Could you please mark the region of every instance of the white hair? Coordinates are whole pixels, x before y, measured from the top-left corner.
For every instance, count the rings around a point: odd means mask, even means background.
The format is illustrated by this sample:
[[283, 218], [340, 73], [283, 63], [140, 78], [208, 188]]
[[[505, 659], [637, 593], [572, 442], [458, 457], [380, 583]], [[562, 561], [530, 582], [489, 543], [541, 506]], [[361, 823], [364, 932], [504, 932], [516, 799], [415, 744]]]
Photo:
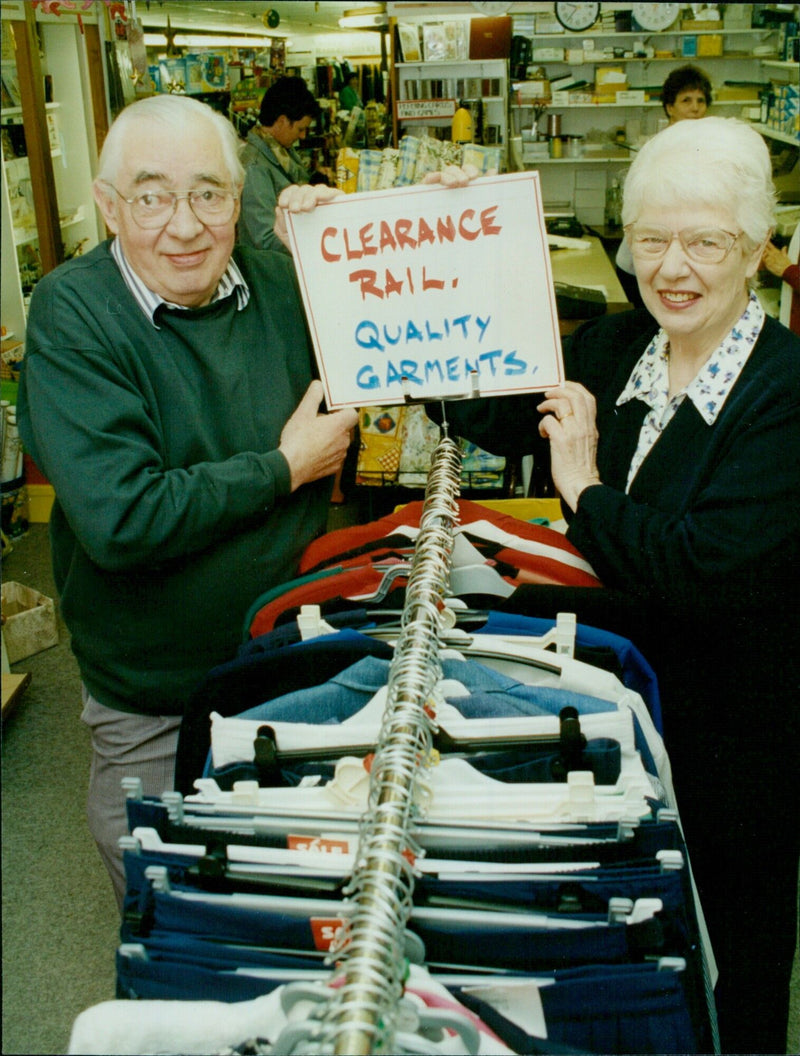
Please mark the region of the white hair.
[[774, 228], [776, 199], [769, 152], [762, 136], [746, 122], [733, 118], [706, 117], [698, 120], [683, 120], [667, 127], [644, 145], [632, 163], [625, 181], [622, 214], [623, 225], [635, 223], [645, 205], [663, 208], [707, 206], [728, 208], [753, 249], [763, 242]]
[[114, 184], [117, 175], [126, 138], [135, 133], [137, 124], [158, 123], [167, 131], [182, 132], [191, 125], [206, 122], [217, 132], [224, 160], [233, 187], [241, 188], [244, 178], [244, 171], [239, 156], [241, 144], [236, 132], [229, 120], [206, 104], [187, 96], [163, 94], [157, 95], [133, 102], [124, 108], [112, 124], [100, 153], [98, 181]]

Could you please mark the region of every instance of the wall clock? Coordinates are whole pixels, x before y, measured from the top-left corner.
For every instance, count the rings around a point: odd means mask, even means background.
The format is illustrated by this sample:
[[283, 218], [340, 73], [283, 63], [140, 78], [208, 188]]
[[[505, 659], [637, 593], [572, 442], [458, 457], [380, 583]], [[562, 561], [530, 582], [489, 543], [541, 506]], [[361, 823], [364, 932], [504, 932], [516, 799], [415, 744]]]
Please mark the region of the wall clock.
[[272, 8], [262, 14], [262, 22], [265, 27], [273, 29], [279, 25], [280, 21], [280, 16], [278, 12]]
[[596, 21], [600, 13], [600, 3], [573, 2], [555, 2], [554, 7], [555, 15], [559, 23], [566, 29], [573, 32], [581, 32], [590, 28]]
[[641, 29], [652, 32], [664, 31], [675, 21], [679, 14], [681, 5], [677, 3], [632, 3], [632, 17]]

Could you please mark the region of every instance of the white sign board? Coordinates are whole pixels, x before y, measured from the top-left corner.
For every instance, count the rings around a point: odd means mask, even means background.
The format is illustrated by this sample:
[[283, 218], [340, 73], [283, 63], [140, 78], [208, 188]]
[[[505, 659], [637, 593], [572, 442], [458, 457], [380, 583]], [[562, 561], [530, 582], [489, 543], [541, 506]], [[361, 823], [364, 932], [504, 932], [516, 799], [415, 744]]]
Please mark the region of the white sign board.
[[329, 409], [366, 405], [396, 405], [411, 400], [542, 391], [564, 381], [561, 346], [538, 174], [533, 171], [480, 179], [461, 189], [429, 185], [344, 196], [306, 213], [287, 214], [297, 272]]
[[398, 100], [396, 104], [397, 120], [430, 120], [444, 118], [452, 118], [456, 111], [456, 99], [429, 99], [427, 100]]

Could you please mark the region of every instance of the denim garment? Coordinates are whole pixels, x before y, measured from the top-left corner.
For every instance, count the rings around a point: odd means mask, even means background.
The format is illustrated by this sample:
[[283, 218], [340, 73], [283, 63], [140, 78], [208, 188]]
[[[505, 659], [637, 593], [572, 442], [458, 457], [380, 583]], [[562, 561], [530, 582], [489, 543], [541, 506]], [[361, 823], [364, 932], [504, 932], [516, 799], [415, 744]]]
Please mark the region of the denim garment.
[[[658, 732], [663, 734], [663, 726], [657, 676], [648, 661], [630, 640], [619, 635], [579, 622], [576, 626], [576, 658], [591, 662], [589, 657], [580, 655], [581, 648], [587, 649], [608, 647], [615, 653], [619, 666], [619, 678], [625, 686], [641, 695], [648, 707]], [[487, 622], [481, 627], [475, 629], [476, 633], [513, 634], [541, 637], [556, 625], [554, 620], [493, 611], [488, 613]]]
[[[613, 703], [570, 691], [538, 686], [528, 686], [473, 661], [442, 660], [442, 677], [462, 683], [471, 694], [449, 699], [466, 718], [475, 718], [540, 715], [557, 715], [565, 707], [571, 705], [583, 714], [617, 710]], [[313, 724], [337, 723], [353, 716], [383, 687], [387, 685], [390, 662], [372, 657], [365, 657], [323, 684], [282, 696], [238, 714], [237, 718], [261, 721], [300, 721]]]

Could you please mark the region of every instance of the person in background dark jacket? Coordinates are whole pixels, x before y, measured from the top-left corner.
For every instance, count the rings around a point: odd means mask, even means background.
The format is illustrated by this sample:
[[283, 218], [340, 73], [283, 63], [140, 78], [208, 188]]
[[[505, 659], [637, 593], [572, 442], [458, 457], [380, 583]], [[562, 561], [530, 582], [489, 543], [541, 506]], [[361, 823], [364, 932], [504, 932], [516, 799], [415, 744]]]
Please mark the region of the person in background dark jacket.
[[245, 173], [237, 235], [239, 243], [256, 248], [289, 252], [274, 232], [276, 202], [282, 190], [293, 184], [308, 184], [311, 175], [293, 146], [305, 138], [309, 128], [319, 113], [319, 105], [302, 78], [286, 76], [274, 83], [264, 94], [259, 111], [259, 123], [249, 132], [242, 156]]
[[520, 396], [448, 403], [450, 430], [499, 455], [550, 457], [552, 476], [569, 521], [567, 537], [588, 559], [606, 589], [520, 587], [501, 607], [540, 616], [575, 611], [579, 620], [629, 636], [651, 662], [660, 681], [665, 737], [687, 844], [720, 975], [716, 993], [722, 1048], [727, 1053], [785, 1052], [791, 969], [797, 934], [797, 880], [800, 849], [800, 683], [798, 594], [800, 570], [800, 339], [765, 313], [750, 288], [774, 223], [774, 193], [768, 149], [756, 131], [741, 121], [711, 117], [701, 124], [681, 120], [654, 136], [633, 160], [624, 189], [623, 222], [645, 308], [586, 323], [565, 346], [566, 382], [540, 398]]
[[56, 586], [83, 682], [83, 721], [92, 729], [93, 757], [89, 793], [89, 823], [121, 904], [125, 884], [118, 838], [127, 831], [122, 777], [139, 777], [148, 796], [172, 788], [180, 716], [193, 690], [212, 667], [235, 656], [248, 607], [262, 591], [294, 577], [303, 548], [325, 530], [333, 474], [341, 466], [356, 417], [353, 411], [319, 414], [323, 386], [315, 378], [306, 325], [290, 257], [233, 246], [242, 180], [235, 130], [225, 118], [191, 97], [163, 95], [136, 102], [124, 109], [107, 134], [94, 187], [95, 199], [114, 238], [51, 272], [38, 284], [31, 302], [18, 406], [20, 432], [27, 449], [55, 488], [50, 528]]

